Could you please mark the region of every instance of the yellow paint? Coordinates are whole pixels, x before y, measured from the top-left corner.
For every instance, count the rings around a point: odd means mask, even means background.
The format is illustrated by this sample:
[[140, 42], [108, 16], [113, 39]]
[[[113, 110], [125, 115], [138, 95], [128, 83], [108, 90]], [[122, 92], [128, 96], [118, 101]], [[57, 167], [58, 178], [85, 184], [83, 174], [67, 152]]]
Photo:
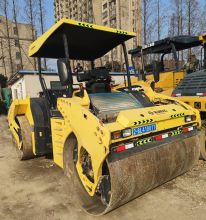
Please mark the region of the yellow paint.
[[90, 28], [103, 31], [120, 34], [124, 35], [128, 35], [132, 37], [134, 37], [137, 35], [133, 32], [130, 32], [122, 30], [112, 28], [89, 23], [76, 21], [74, 20], [63, 18], [54, 25], [46, 32], [40, 37], [30, 45], [29, 50], [29, 56], [33, 56], [34, 54], [38, 52], [38, 51], [50, 36], [58, 29], [63, 25], [66, 24], [72, 25], [79, 26], [87, 28]]
[[[161, 72], [160, 74], [160, 78], [159, 82], [155, 83], [155, 87], [158, 92], [158, 90], [161, 92], [159, 93], [162, 93], [166, 95], [171, 94], [171, 92], [180, 82], [185, 76], [185, 72], [181, 70], [182, 71], [175, 71]], [[149, 86], [154, 80], [153, 74], [150, 74], [146, 75], [146, 82], [147, 82]], [[131, 80], [132, 85], [135, 85], [139, 83], [139, 81], [137, 77], [132, 77]], [[117, 86], [118, 88], [126, 86], [122, 84]], [[116, 90], [115, 87], [114, 90]], [[161, 89], [160, 91], [159, 89]]]
[[199, 36], [199, 40], [203, 42], [204, 44], [206, 41], [206, 33], [203, 34]]
[[194, 109], [195, 107], [195, 103], [197, 102], [201, 104], [201, 108], [198, 108], [196, 109], [202, 112], [206, 112], [206, 97], [202, 96], [204, 97], [198, 96], [181, 96], [179, 97], [175, 97], [179, 100], [186, 103], [187, 104], [193, 107]]
[[[16, 116], [23, 115], [25, 115], [27, 118], [31, 127], [35, 126], [34, 125], [33, 117], [32, 114], [30, 106], [30, 98], [25, 98], [27, 99], [21, 100], [15, 99], [12, 103], [9, 110], [8, 115], [9, 126], [12, 133], [19, 149], [21, 149], [22, 145], [22, 143], [17, 133], [18, 129], [20, 129], [19, 125], [16, 122]], [[34, 155], [36, 155], [35, 148], [35, 140], [34, 133], [35, 132], [31, 131], [32, 138], [32, 142], [33, 150]]]
[[[80, 178], [89, 195], [93, 196], [95, 192], [102, 174], [102, 166], [110, 151], [110, 144], [121, 141], [128, 141], [132, 138], [141, 138], [141, 135], [132, 136], [116, 140], [111, 140], [111, 133], [118, 130], [122, 130], [129, 127], [129, 128], [140, 127], [145, 124], [156, 124], [157, 128], [156, 132], [188, 124], [184, 122], [184, 116], [175, 118], [170, 117], [173, 115], [178, 114], [190, 115], [197, 114], [197, 119], [193, 123], [199, 123], [199, 127], [201, 124], [198, 111], [179, 101], [180, 104], [172, 104], [149, 107], [142, 109], [133, 109], [120, 112], [115, 123], [102, 124], [97, 117], [92, 114], [89, 109], [90, 102], [88, 95], [85, 90], [85, 95], [83, 98], [77, 97], [75, 92], [73, 98], [59, 98], [57, 106], [63, 117], [64, 118], [51, 118], [51, 127], [54, 162], [63, 169], [63, 150], [68, 137], [72, 132], [76, 136], [78, 143], [78, 159], [81, 158], [80, 153], [82, 147], [91, 155], [93, 172], [94, 174], [94, 182], [91, 182], [83, 173], [80, 159], [78, 161], [76, 167]], [[29, 98], [25, 100], [14, 101], [9, 112], [9, 124], [12, 132], [18, 143], [19, 141], [14, 130], [15, 127], [19, 128], [14, 119], [17, 114], [26, 114], [32, 127], [33, 124], [32, 115], [29, 102]], [[175, 101], [175, 99], [153, 92], [146, 82], [139, 82], [141, 88], [150, 99], [152, 101], [164, 99], [169, 99]], [[153, 121], [149, 123], [142, 122], [138, 125], [133, 124], [138, 121], [142, 121], [144, 120]], [[153, 113], [156, 111], [160, 111], [165, 110], [163, 114]], [[35, 139], [33, 142], [34, 153], [35, 151]]]

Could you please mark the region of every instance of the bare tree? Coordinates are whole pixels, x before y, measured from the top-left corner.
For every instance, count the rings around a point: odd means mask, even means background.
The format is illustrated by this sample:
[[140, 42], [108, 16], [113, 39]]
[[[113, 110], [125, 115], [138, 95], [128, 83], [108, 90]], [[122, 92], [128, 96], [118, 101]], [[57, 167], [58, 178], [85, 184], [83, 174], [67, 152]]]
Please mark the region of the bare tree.
[[157, 37], [159, 41], [160, 39], [160, 33], [161, 29], [160, 31], [161, 28], [160, 21], [161, 23], [160, 18], [161, 20], [160, 15], [160, 0], [157, 0]]
[[205, 26], [206, 22], [206, 15], [205, 17], [206, 11], [206, 1], [204, 5], [202, 8], [202, 10], [200, 14], [201, 14], [200, 25], [200, 29], [202, 33], [205, 33], [206, 31], [206, 24]]
[[[25, 0], [26, 10], [25, 9], [26, 14], [25, 12], [27, 22], [30, 24], [31, 28], [31, 36], [33, 41], [35, 41], [36, 37], [35, 27], [35, 23], [37, 12], [36, 5], [36, 1], [32, 0]], [[34, 60], [34, 69], [37, 70], [37, 63], [35, 57]]]
[[2, 4], [4, 16], [5, 16], [6, 33], [6, 37], [8, 45], [9, 60], [10, 64], [11, 72], [13, 75], [13, 69], [14, 71], [13, 64], [11, 49], [11, 45], [10, 32], [9, 28], [8, 15], [8, 0], [3, 0]]
[[186, 31], [188, 35], [197, 34], [199, 32], [200, 24], [200, 14], [201, 8], [200, 10], [199, 4], [197, 0], [186, 0], [185, 6], [186, 8], [186, 15], [187, 29]]
[[170, 16], [169, 27], [169, 31], [168, 32], [169, 36], [174, 36], [175, 34], [175, 14], [174, 13]]
[[151, 36], [153, 35], [153, 31], [155, 31], [154, 24], [155, 23], [153, 14], [154, 10], [154, 1], [152, 0], [142, 0], [142, 15], [143, 33], [143, 43], [146, 44], [151, 40]]
[[17, 42], [18, 40], [17, 44], [20, 55], [20, 61], [21, 69], [23, 69], [23, 65], [22, 56], [21, 49], [20, 40], [19, 31], [17, 23], [17, 19], [16, 8], [16, 1], [14, 0], [12, 0], [13, 8], [13, 14], [15, 25], [17, 37]]
[[165, 25], [166, 23], [167, 14], [165, 13], [164, 12], [168, 10], [164, 3], [163, 4], [163, 0], [155, 0], [155, 8], [156, 13], [154, 15], [154, 19], [153, 19], [155, 22], [156, 29], [154, 33], [156, 39], [157, 37], [157, 40], [160, 40], [166, 29], [165, 27], [168, 25]]
[[[199, 32], [200, 22], [199, 16], [200, 12], [199, 4], [198, 4], [197, 0], [186, 0], [186, 5], [185, 3], [186, 9], [186, 15], [187, 29], [186, 31], [188, 35], [194, 35], [198, 33]], [[191, 49], [189, 49], [188, 52], [188, 58], [191, 54]]]
[[6, 67], [5, 58], [3, 44], [3, 40], [4, 39], [0, 38], [0, 43], [1, 51], [1, 55], [0, 60], [2, 60], [3, 67], [4, 69], [4, 73], [6, 77], [7, 74]]

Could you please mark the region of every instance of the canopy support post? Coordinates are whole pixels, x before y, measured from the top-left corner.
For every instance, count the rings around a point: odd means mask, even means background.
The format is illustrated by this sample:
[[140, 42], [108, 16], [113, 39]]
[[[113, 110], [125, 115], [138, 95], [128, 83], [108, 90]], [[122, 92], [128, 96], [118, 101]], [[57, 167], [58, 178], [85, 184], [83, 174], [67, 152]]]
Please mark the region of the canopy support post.
[[131, 81], [129, 69], [129, 63], [128, 59], [126, 46], [125, 43], [122, 43], [123, 52], [125, 60], [127, 75], [127, 79], [128, 89], [130, 92], [131, 88]]
[[95, 68], [95, 64], [94, 61], [95, 60], [91, 61], [91, 69], [94, 69]]
[[68, 85], [69, 97], [72, 97], [73, 93], [73, 83], [72, 72], [70, 62], [68, 42], [67, 36], [64, 32], [63, 34], [63, 41], [64, 45], [65, 57], [67, 62], [68, 76]]
[[172, 52], [174, 57], [176, 70], [180, 69], [179, 68], [179, 62], [176, 49], [173, 43], [171, 43], [172, 48]]
[[49, 95], [48, 91], [47, 90], [46, 84], [43, 77], [42, 76], [41, 62], [41, 58], [39, 56], [38, 59], [38, 65], [39, 79], [42, 89], [43, 93], [45, 96], [51, 107], [54, 107]]
[[160, 71], [164, 71], [164, 56], [167, 54], [163, 53], [161, 56], [161, 66], [162, 70]]

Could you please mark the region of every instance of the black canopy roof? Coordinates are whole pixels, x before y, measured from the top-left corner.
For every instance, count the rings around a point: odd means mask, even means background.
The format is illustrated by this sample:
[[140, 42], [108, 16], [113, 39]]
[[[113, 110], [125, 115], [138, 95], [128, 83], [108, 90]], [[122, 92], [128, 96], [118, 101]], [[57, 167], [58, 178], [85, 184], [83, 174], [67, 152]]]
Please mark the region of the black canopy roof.
[[29, 56], [35, 57], [56, 58], [64, 58], [65, 54], [63, 42], [63, 32], [68, 37], [68, 43], [70, 59], [85, 60], [94, 60], [102, 56], [118, 45], [136, 36], [135, 33], [121, 30], [113, 29], [108, 27], [76, 21], [68, 19], [62, 19], [51, 28], [33, 43], [30, 47], [29, 52]]
[[182, 35], [183, 36], [168, 37], [164, 39], [151, 43], [142, 47], [138, 47], [134, 49], [129, 51], [129, 54], [136, 55], [138, 56], [141, 51], [141, 49], [143, 50], [143, 54], [155, 54], [153, 53], [160, 54], [167, 54], [172, 52], [172, 42], [175, 47], [177, 51], [182, 51], [180, 50], [188, 49], [193, 47], [200, 46], [202, 42], [200, 41], [198, 36]]

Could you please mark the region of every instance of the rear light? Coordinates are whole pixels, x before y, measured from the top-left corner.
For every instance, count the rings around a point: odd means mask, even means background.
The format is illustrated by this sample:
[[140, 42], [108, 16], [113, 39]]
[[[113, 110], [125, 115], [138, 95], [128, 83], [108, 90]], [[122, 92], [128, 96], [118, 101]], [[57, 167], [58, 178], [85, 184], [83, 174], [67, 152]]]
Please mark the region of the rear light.
[[123, 146], [118, 146], [115, 150], [116, 152], [120, 152], [125, 150], [125, 148], [126, 150], [125, 145], [121, 145]]
[[202, 92], [204, 93], [196, 93], [197, 96], [206, 96], [206, 92]]
[[123, 138], [128, 137], [132, 135], [132, 129], [130, 128], [128, 129], [126, 129], [122, 131], [122, 136]]
[[184, 127], [183, 130], [184, 133], [194, 130], [194, 127]]
[[134, 147], [134, 144], [132, 143], [128, 143], [130, 144], [122, 145], [118, 146], [115, 150], [116, 152], [120, 152], [125, 150], [130, 149]]
[[192, 120], [191, 116], [189, 115], [190, 116], [185, 116], [185, 122], [191, 122]]
[[154, 137], [154, 140], [157, 141], [161, 140], [170, 136], [168, 135], [170, 134], [166, 133], [164, 134], [158, 135]]
[[114, 133], [113, 131], [111, 136], [113, 140], [120, 139], [122, 135], [121, 131], [115, 131]]
[[197, 120], [196, 119], [196, 115], [187, 115], [189, 116], [185, 116], [185, 122], [189, 122]]
[[162, 140], [162, 135], [157, 135], [159, 136], [155, 136], [154, 139], [157, 141]]
[[181, 96], [181, 93], [177, 93], [177, 94], [174, 93], [170, 96], [174, 97], [178, 97]]
[[120, 139], [120, 138], [124, 138], [128, 137], [132, 135], [132, 129], [130, 128], [128, 128], [121, 131], [117, 131], [111, 133], [113, 134], [111, 136], [113, 140]]

